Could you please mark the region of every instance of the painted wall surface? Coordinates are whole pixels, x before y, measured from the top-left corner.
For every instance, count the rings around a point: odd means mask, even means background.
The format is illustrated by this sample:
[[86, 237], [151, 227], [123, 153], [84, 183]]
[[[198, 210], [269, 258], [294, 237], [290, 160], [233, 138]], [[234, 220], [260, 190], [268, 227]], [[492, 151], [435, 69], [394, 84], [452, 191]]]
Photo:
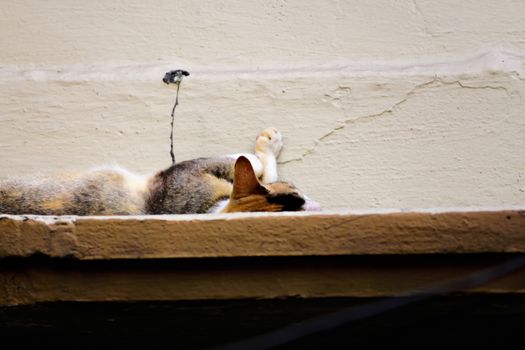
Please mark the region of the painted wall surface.
[[160, 82], [165, 72], [179, 67], [192, 72], [182, 83], [175, 124], [175, 148], [177, 160], [250, 151], [257, 132], [270, 125], [279, 128], [285, 136], [285, 146], [279, 160], [282, 179], [290, 180], [327, 209], [389, 207], [509, 206], [525, 204], [525, 0], [405, 1], [376, 0], [372, 1], [301, 0], [289, 1], [212, 1], [130, 0], [124, 1], [4, 0], [0, 12], [0, 177], [87, 169], [101, 164], [116, 163], [138, 172], [150, 172], [169, 165], [169, 115], [175, 98], [174, 89]]

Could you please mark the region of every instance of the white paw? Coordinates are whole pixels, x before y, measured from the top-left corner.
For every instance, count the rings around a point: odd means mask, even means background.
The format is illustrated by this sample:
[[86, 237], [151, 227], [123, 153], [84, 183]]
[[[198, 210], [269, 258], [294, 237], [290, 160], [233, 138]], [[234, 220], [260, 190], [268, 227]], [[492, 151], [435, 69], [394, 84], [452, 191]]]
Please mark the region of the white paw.
[[283, 145], [282, 136], [280, 132], [276, 128], [270, 127], [260, 132], [256, 139], [256, 144], [255, 149], [256, 153], [262, 153], [266, 154], [270, 153], [277, 157], [281, 150]]

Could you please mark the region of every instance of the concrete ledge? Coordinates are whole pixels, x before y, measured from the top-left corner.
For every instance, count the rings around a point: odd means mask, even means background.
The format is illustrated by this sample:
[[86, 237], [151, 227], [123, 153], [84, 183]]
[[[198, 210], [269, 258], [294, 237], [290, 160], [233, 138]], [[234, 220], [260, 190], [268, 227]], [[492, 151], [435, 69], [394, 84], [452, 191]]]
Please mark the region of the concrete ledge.
[[26, 257], [37, 254], [53, 257], [70, 257], [81, 260], [108, 259], [194, 258], [217, 257], [352, 255], [458, 253], [500, 253], [525, 252], [525, 209], [513, 208], [509, 209], [490, 209], [424, 210], [404, 212], [395, 211], [353, 212], [258, 214], [147, 216], [131, 217], [82, 217], [0, 216], [0, 257]]
[[[525, 209], [510, 209], [387, 211], [308, 214], [304, 213], [120, 217], [66, 217], [0, 216], [0, 306], [6, 306], [61, 301], [145, 301], [272, 299], [278, 298], [375, 297], [401, 295], [419, 290], [433, 284], [463, 277], [507, 260], [515, 254], [525, 252]], [[464, 292], [473, 293], [525, 293], [525, 269], [519, 269], [508, 275]]]

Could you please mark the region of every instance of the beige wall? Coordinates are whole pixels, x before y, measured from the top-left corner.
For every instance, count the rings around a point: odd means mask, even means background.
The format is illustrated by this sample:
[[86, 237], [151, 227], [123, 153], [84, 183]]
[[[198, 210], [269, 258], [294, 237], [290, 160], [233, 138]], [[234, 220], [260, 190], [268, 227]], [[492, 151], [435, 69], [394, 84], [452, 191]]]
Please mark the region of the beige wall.
[[175, 145], [177, 160], [250, 150], [257, 131], [271, 124], [281, 129], [287, 139], [280, 160], [281, 177], [292, 181], [327, 208], [491, 206], [525, 205], [525, 1], [298, 1], [150, 1], [140, 0], [118, 1], [34, 1], [5, 0], [0, 9], [0, 176], [79, 169], [115, 162], [139, 172], [147, 172], [169, 165], [169, 117], [175, 93], [160, 81], [166, 70], [184, 67], [193, 74], [183, 82], [176, 122]]

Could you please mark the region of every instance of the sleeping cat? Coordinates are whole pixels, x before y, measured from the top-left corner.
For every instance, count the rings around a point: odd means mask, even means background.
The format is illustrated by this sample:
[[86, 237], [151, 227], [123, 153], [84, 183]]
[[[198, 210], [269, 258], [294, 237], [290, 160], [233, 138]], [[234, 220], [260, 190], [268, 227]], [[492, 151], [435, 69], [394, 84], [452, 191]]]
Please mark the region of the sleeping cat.
[[269, 212], [311, 210], [320, 210], [319, 204], [309, 199], [291, 184], [278, 181], [276, 159], [282, 147], [282, 136], [276, 128], [268, 128], [258, 135], [255, 146], [255, 154], [246, 154], [227, 156], [219, 158], [200, 158], [178, 163], [149, 177], [136, 175], [118, 167], [94, 170], [86, 174], [71, 179], [47, 179], [27, 181], [17, 180], [0, 181], [0, 213], [9, 214], [66, 215], [118, 215], [213, 213], [264, 211]]

